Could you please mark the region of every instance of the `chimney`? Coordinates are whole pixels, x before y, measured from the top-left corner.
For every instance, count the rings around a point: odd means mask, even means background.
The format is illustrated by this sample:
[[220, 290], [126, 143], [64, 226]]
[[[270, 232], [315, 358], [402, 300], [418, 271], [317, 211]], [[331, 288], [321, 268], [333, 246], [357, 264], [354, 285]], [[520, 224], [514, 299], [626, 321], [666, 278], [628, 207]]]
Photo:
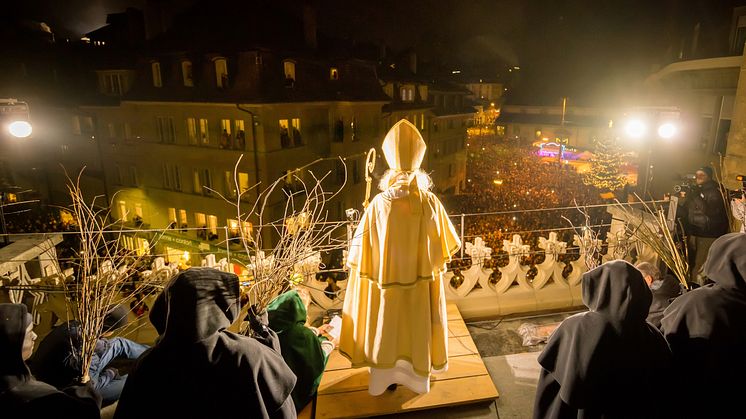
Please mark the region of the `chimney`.
[[311, 49], [317, 49], [317, 24], [316, 11], [312, 1], [310, 0], [305, 0], [303, 6], [303, 22], [304, 38], [306, 46]]
[[417, 55], [415, 51], [411, 51], [408, 56], [409, 60], [408, 65], [409, 63], [409, 68], [412, 73], [415, 74], [417, 73]]

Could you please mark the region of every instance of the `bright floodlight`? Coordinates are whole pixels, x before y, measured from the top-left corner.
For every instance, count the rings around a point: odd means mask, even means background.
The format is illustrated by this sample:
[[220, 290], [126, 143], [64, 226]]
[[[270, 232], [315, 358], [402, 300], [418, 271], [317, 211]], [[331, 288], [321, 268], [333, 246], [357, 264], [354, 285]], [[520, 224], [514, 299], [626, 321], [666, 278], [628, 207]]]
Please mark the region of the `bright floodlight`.
[[8, 129], [11, 135], [18, 138], [25, 138], [30, 136], [32, 132], [32, 127], [30, 123], [26, 121], [14, 121], [8, 125]]
[[625, 126], [625, 131], [627, 135], [633, 138], [641, 138], [645, 134], [646, 128], [644, 123], [640, 120], [636, 119], [632, 119], [627, 122]]
[[658, 129], [658, 133], [660, 137], [665, 139], [669, 139], [675, 136], [677, 131], [676, 125], [670, 122], [661, 124]]

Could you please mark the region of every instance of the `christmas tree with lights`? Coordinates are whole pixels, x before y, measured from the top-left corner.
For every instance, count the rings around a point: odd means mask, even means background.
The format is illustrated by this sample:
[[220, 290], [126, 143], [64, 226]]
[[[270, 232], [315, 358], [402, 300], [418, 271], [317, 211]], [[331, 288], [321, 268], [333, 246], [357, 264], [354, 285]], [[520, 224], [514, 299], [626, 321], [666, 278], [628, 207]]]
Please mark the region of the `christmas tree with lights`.
[[611, 191], [615, 191], [623, 188], [627, 182], [626, 177], [621, 173], [620, 168], [622, 164], [622, 154], [619, 146], [613, 137], [606, 137], [608, 138], [597, 139], [595, 143], [595, 148], [593, 156], [590, 160], [591, 166], [584, 179], [584, 184], [594, 186], [602, 190]]

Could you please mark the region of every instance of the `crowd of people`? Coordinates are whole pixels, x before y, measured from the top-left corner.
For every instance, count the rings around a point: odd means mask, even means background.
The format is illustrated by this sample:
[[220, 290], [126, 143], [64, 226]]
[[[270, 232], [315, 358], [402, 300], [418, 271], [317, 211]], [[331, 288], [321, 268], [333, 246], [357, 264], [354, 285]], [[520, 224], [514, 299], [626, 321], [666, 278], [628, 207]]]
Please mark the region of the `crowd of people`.
[[76, 228], [72, 223], [64, 221], [59, 217], [59, 211], [38, 208], [34, 208], [5, 215], [5, 226], [8, 233], [42, 233], [72, 231]]
[[[472, 139], [468, 147], [467, 186], [462, 194], [446, 199], [446, 204], [451, 214], [476, 214], [465, 216], [464, 236], [467, 242], [478, 236], [496, 253], [503, 247], [503, 240], [510, 240], [513, 234], [519, 234], [525, 243], [536, 249], [538, 237], [546, 237], [550, 229], [559, 230], [561, 239], [571, 242], [574, 232], [571, 227], [584, 225], [585, 221], [581, 213], [573, 208], [576, 204], [580, 206], [603, 203], [597, 188], [585, 185], [582, 177], [571, 165], [545, 161], [530, 148], [492, 140]], [[591, 210], [594, 223], [602, 223], [605, 210]], [[571, 207], [573, 209], [530, 212], [525, 210], [554, 208]], [[460, 223], [460, 218], [453, 218], [454, 225]], [[562, 217], [570, 218], [572, 225], [567, 221]], [[503, 214], [488, 215], [497, 211]]]

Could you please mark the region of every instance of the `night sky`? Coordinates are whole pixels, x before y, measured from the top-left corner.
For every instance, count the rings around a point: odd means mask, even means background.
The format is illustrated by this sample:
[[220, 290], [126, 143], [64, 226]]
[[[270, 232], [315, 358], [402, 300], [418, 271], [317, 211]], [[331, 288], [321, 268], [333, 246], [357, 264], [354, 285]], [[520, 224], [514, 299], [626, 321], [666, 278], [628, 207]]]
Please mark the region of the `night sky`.
[[[541, 95], [543, 101], [558, 101], [565, 95], [592, 102], [607, 101], [609, 97], [624, 99], [662, 58], [667, 42], [665, 32], [673, 5], [680, 3], [699, 3], [708, 9], [716, 9], [718, 5], [730, 7], [732, 0], [716, 0], [685, 2], [674, 0], [388, 0], [363, 1], [341, 0], [317, 0], [319, 31], [333, 36], [385, 43], [397, 51], [413, 46], [422, 62], [443, 64], [455, 68], [497, 69], [499, 65], [521, 66], [520, 86], [525, 101]], [[106, 13], [122, 11], [127, 5], [142, 8], [146, 0], [102, 0], [94, 1], [72, 0], [26, 0], [15, 13], [49, 23], [56, 32], [70, 31], [76, 36], [104, 25]], [[212, 0], [213, 6], [229, 5], [231, 0]], [[287, 0], [288, 8], [302, 0]], [[703, 13], [696, 7], [691, 7], [691, 14]]]

